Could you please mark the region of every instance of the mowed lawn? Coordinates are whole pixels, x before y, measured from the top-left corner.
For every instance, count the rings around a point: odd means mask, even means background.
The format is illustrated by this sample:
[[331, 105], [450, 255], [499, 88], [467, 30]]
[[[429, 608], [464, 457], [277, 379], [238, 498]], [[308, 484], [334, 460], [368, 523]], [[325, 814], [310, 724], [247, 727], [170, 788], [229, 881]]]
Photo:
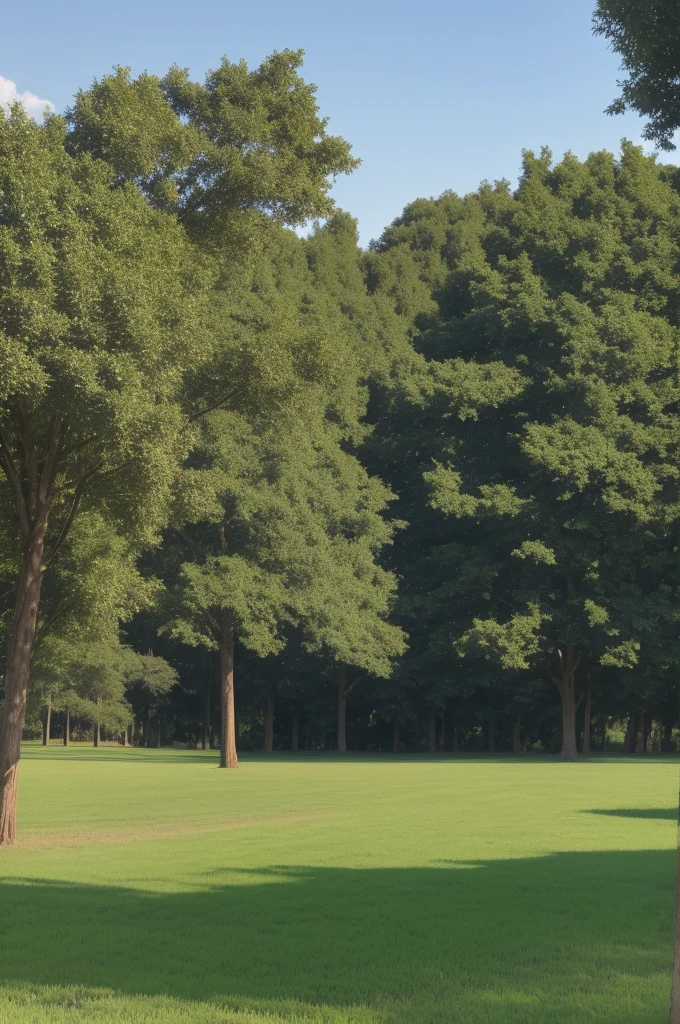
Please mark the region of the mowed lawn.
[[0, 1019], [5, 1024], [100, 1022], [195, 1024], [507, 1024], [664, 1024], [667, 1018], [672, 952], [678, 761], [651, 758], [605, 759], [570, 765], [528, 758], [245, 757], [238, 772], [218, 771], [216, 755], [190, 752], [25, 746], [20, 779], [20, 845], [0, 852]]

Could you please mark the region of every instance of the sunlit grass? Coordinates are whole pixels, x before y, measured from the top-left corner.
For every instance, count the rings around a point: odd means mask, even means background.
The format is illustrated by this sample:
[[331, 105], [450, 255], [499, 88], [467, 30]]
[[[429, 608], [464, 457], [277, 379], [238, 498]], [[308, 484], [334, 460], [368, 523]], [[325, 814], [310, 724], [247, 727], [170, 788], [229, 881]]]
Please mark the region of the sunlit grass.
[[521, 759], [267, 757], [245, 759], [237, 772], [218, 771], [214, 753], [26, 746], [21, 770], [20, 845], [0, 852], [0, 1019], [11, 1024], [114, 1021], [243, 1024], [515, 1024], [665, 1024], [670, 986], [678, 762], [656, 759], [612, 759], [574, 765]]

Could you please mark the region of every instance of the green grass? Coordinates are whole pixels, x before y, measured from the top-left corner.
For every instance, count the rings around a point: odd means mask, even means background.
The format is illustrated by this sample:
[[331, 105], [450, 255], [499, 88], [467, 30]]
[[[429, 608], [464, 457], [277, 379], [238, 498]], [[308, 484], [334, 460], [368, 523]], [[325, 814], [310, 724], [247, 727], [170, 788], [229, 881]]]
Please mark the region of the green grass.
[[527, 759], [245, 757], [238, 772], [220, 772], [214, 755], [189, 752], [25, 746], [20, 784], [20, 846], [0, 852], [0, 1019], [5, 1024], [124, 1024], [507, 1024], [665, 1024], [671, 973], [678, 762], [659, 759], [603, 759], [577, 765]]

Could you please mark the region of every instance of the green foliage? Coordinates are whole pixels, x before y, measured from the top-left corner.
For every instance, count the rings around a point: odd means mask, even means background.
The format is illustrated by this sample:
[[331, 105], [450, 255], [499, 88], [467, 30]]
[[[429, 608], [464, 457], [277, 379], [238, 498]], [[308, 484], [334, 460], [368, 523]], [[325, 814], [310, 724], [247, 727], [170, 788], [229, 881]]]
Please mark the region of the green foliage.
[[622, 67], [629, 77], [618, 83], [621, 90], [620, 96], [609, 106], [607, 113], [618, 114], [630, 107], [649, 120], [643, 131], [643, 136], [665, 150], [674, 150], [673, 136], [680, 126], [680, 11], [675, 0], [598, 0], [593, 20], [595, 32], [604, 36], [621, 59]]

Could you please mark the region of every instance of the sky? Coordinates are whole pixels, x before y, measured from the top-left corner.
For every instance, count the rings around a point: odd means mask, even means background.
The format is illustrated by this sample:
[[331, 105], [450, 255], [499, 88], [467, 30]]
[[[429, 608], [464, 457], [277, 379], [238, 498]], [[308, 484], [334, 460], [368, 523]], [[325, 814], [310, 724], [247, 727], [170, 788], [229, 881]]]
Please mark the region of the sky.
[[639, 143], [643, 123], [634, 113], [612, 118], [602, 112], [615, 95], [620, 62], [604, 40], [592, 35], [591, 18], [595, 0], [349, 0], [337, 5], [311, 0], [201, 0], [200, 5], [152, 0], [34, 0], [24, 5], [7, 3], [0, 21], [0, 104], [22, 94], [29, 110], [39, 117], [47, 101], [63, 111], [76, 92], [118, 65], [162, 75], [173, 62], [187, 68], [198, 81], [225, 56], [256, 66], [271, 52], [288, 48], [305, 50], [304, 78], [317, 84], [320, 112], [329, 118], [329, 132], [346, 137], [363, 164], [353, 175], [338, 179], [333, 191], [337, 204], [358, 219], [362, 245], [368, 244], [416, 198], [436, 196], [448, 189], [463, 194], [475, 190], [482, 180], [516, 179], [523, 150], [549, 146], [557, 158], [569, 149], [581, 158], [598, 149], [617, 151], [623, 136]]

